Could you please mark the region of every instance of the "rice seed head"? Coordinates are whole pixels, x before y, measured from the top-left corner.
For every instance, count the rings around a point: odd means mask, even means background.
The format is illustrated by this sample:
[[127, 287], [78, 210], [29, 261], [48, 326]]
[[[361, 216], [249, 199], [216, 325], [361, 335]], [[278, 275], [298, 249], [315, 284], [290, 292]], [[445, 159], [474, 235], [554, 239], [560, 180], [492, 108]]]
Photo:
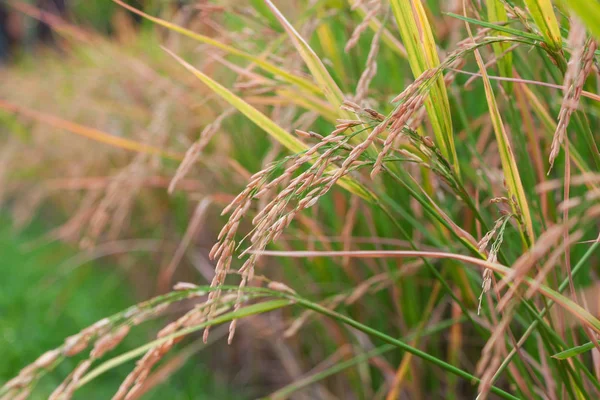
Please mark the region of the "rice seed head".
[[558, 122], [552, 142], [549, 158], [550, 167], [548, 173], [549, 174], [560, 151], [560, 147], [563, 143], [567, 134], [567, 130], [572, 114], [577, 110], [584, 84], [593, 66], [594, 54], [597, 47], [596, 42], [591, 39], [586, 40], [586, 32], [584, 26], [577, 18], [573, 18], [571, 29], [569, 33], [568, 43], [573, 50], [569, 61], [567, 67], [563, 84], [564, 95], [558, 118]]
[[173, 290], [178, 291], [182, 291], [193, 290], [198, 288], [198, 286], [192, 283], [186, 282], [178, 282], [178, 283], [174, 285]]
[[66, 339], [64, 346], [62, 351], [65, 356], [71, 357], [79, 353], [85, 349], [88, 345], [89, 341], [89, 336], [81, 334], [76, 334], [78, 335], [71, 336]]
[[340, 107], [343, 111], [344, 110], [351, 112], [355, 114], [360, 114], [362, 110], [360, 106], [354, 102], [348, 99], [345, 99]]
[[34, 363], [35, 368], [39, 369], [43, 369], [47, 368], [56, 361], [61, 354], [61, 352], [57, 349], [49, 351], [48, 351], [40, 356]]
[[[349, 52], [358, 42], [362, 34], [368, 27], [372, 19], [379, 13], [381, 6], [381, 0], [371, 0], [368, 5], [369, 11], [365, 15], [362, 21], [356, 27], [352, 33], [350, 38], [346, 44], [344, 48], [345, 52]], [[362, 1], [357, 1], [352, 7], [353, 10], [361, 6]]]
[[[376, 59], [379, 52], [379, 45], [382, 34], [384, 30], [384, 26], [383, 23], [377, 31], [373, 38], [366, 62], [365, 69], [361, 75], [357, 84], [356, 91], [354, 98], [355, 102], [359, 103], [365, 99], [371, 82], [377, 73], [377, 64]], [[369, 21], [368, 19], [372, 12], [369, 12], [363, 23], [368, 26]], [[373, 12], [377, 13], [381, 4], [379, 2]], [[351, 44], [350, 40], [347, 44]]]
[[272, 281], [268, 283], [268, 288], [274, 290], [282, 292], [289, 293], [295, 295], [296, 293], [293, 289], [281, 282], [273, 281]]
[[101, 337], [95, 342], [94, 347], [91, 353], [91, 358], [100, 358], [109, 351], [110, 351], [119, 345], [125, 337], [126, 337], [130, 330], [130, 326], [126, 324], [118, 328], [114, 333], [110, 333], [105, 335]]

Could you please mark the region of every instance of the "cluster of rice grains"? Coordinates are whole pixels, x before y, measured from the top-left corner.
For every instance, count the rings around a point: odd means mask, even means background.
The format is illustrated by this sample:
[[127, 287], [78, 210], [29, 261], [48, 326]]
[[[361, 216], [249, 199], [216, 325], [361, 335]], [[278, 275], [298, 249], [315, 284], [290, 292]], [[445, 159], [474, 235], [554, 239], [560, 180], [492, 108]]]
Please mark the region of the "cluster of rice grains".
[[[196, 298], [205, 294], [193, 285], [181, 284], [174, 288], [179, 289], [166, 295], [160, 296], [139, 304], [109, 318], [105, 318], [86, 328], [76, 334], [66, 338], [62, 346], [46, 352], [31, 364], [22, 369], [16, 377], [8, 381], [0, 389], [0, 400], [27, 399], [37, 382], [47, 373], [53, 370], [65, 359], [79, 356], [87, 350], [89, 351], [87, 358], [81, 360], [73, 370], [55, 390], [50, 396], [49, 400], [66, 400], [71, 398], [81, 383], [82, 378], [88, 373], [93, 363], [118, 346], [129, 334], [131, 327], [162, 315], [172, 303], [192, 298]], [[117, 399], [132, 398], [141, 387], [151, 368], [172, 345], [178, 339], [174, 338], [163, 342], [153, 348], [138, 362], [136, 367], [124, 382], [114, 398]], [[190, 312], [179, 320], [169, 325], [159, 332], [158, 337], [163, 338], [174, 332], [180, 326], [187, 326], [198, 323], [197, 313]]]
[[[215, 290], [210, 292], [209, 299], [214, 300], [220, 296], [220, 287], [229, 273], [234, 253], [244, 240], [237, 242], [236, 235], [242, 219], [250, 208], [253, 200], [262, 199], [276, 193], [257, 214], [252, 220], [253, 230], [249, 235], [250, 243], [238, 257], [248, 256], [239, 271], [241, 278], [239, 295], [254, 275], [254, 268], [262, 250], [271, 242], [276, 241], [298, 213], [312, 206], [346, 175], [362, 167], [371, 166], [371, 178], [375, 177], [385, 167], [384, 163], [390, 159], [419, 163], [429, 167], [454, 188], [455, 176], [452, 168], [431, 139], [419, 136], [410, 126], [420, 122], [423, 106], [433, 82], [445, 69], [460, 65], [463, 56], [482, 43], [470, 40], [460, 45], [438, 68], [427, 70], [391, 102], [398, 104], [388, 117], [370, 108], [364, 108], [350, 100], [344, 101], [341, 108], [354, 114], [357, 119], [339, 119], [335, 129], [327, 136], [315, 132], [295, 131], [303, 139], [318, 141], [306, 151], [286, 157], [253, 175], [244, 190], [223, 210], [223, 214], [231, 213], [230, 218], [218, 236], [218, 241], [210, 251], [210, 258], [217, 261], [215, 275], [211, 285]], [[420, 153], [420, 156], [403, 149], [395, 149], [393, 145], [405, 136]], [[235, 333], [235, 320], [230, 327], [229, 342]], [[475, 37], [484, 43], [486, 30]], [[403, 158], [389, 158], [392, 151], [398, 153]], [[207, 312], [210, 319], [216, 306], [212, 305]], [[239, 300], [235, 306], [237, 310], [240, 306]], [[383, 143], [379, 150], [375, 145]], [[209, 333], [205, 330], [205, 339]]]
[[[459, 181], [452, 165], [442, 154], [434, 141], [415, 132], [425, 116], [425, 104], [430, 90], [445, 70], [444, 84], [451, 85], [465, 61], [465, 56], [479, 47], [500, 42], [514, 42], [515, 47], [521, 43], [517, 38], [490, 36], [490, 28], [482, 29], [474, 36], [460, 42], [438, 67], [426, 70], [392, 100], [395, 108], [386, 115], [366, 106], [369, 86], [377, 71], [376, 59], [384, 29], [382, 23], [374, 35], [363, 72], [357, 85], [356, 93], [341, 104], [344, 118], [338, 119], [334, 130], [325, 135], [311, 131], [296, 130], [296, 134], [311, 145], [305, 150], [271, 163], [251, 177], [245, 188], [222, 212], [230, 215], [209, 255], [216, 264], [210, 291], [205, 292], [190, 284], [177, 284], [174, 292], [131, 308], [120, 314], [101, 321], [66, 339], [63, 345], [42, 355], [0, 389], [0, 399], [26, 399], [36, 382], [48, 371], [54, 368], [65, 358], [77, 356], [89, 349], [89, 356], [82, 360], [50, 397], [54, 400], [71, 398], [94, 362], [119, 345], [129, 333], [131, 327], [160, 314], [173, 302], [193, 298], [194, 304], [189, 311], [160, 330], [155, 343], [139, 360], [112, 398], [119, 400], [139, 397], [153, 368], [192, 327], [205, 326], [204, 341], [208, 339], [210, 320], [232, 309], [236, 312], [245, 301], [254, 298], [243, 289], [253, 280], [258, 259], [267, 246], [278, 239], [299, 213], [313, 206], [349, 173], [362, 180], [357, 170], [368, 167], [372, 180], [381, 172], [392, 172], [391, 160], [416, 163], [430, 169], [461, 197]], [[131, 198], [140, 187], [144, 177], [154, 170], [153, 159], [145, 155], [139, 157], [120, 175], [113, 179], [91, 219], [84, 244], [92, 245], [110, 223], [108, 216], [113, 212], [117, 217], [111, 230], [119, 231], [131, 203]], [[586, 38], [584, 27], [574, 21], [569, 38], [569, 44], [573, 51], [565, 76], [563, 102], [550, 155], [551, 166], [564, 140], [571, 115], [577, 108], [583, 85], [592, 68], [596, 42]], [[171, 193], [190, 170], [223, 121], [235, 112], [230, 108], [207, 126], [198, 139], [188, 150], [168, 188]], [[477, 249], [494, 263], [504, 238], [504, 231], [512, 218], [519, 219], [518, 214], [504, 213], [477, 244]], [[363, 33], [383, 9], [381, 0], [355, 0], [352, 9], [363, 7], [367, 10], [364, 19], [355, 29], [346, 46], [347, 51], [355, 46]], [[505, 326], [497, 324], [498, 328], [477, 368], [481, 375], [495, 369], [489, 367], [493, 345], [501, 342]], [[242, 266], [236, 271], [240, 276], [239, 290], [235, 291], [224, 290], [223, 285], [231, 272], [234, 255], [244, 259]], [[259, 208], [252, 220], [252, 230], [246, 237], [239, 238], [240, 225], [253, 207], [253, 202], [259, 202]], [[492, 270], [485, 269], [478, 310], [492, 285]], [[269, 285], [271, 289], [292, 293], [292, 289], [276, 282]], [[237, 89], [253, 89], [264, 84], [262, 78]], [[154, 124], [159, 125], [165, 118], [166, 110], [157, 110]], [[234, 319], [230, 325], [228, 341], [232, 341], [237, 327]], [[285, 334], [291, 336], [304, 320], [300, 318]], [[550, 232], [553, 240], [558, 240], [560, 230], [556, 228]], [[369, 287], [363, 285], [354, 292], [359, 295]], [[495, 202], [515, 202], [506, 198], [496, 198]], [[397, 146], [404, 139], [410, 150]], [[490, 383], [492, 375], [484, 376], [483, 382]], [[128, 187], [131, 196], [123, 196], [123, 190]], [[96, 204], [100, 193], [89, 201]], [[345, 301], [341, 296], [334, 301]], [[156, 134], [163, 130], [155, 127]]]
[[219, 315], [230, 310], [230, 305], [237, 301], [238, 297], [237, 293], [231, 293], [206, 301], [198, 298], [205, 297], [206, 292], [189, 283], [178, 283], [171, 294], [177, 294], [175, 298], [166, 302], [162, 300], [161, 307], [165, 308], [173, 301], [187, 299], [195, 299], [195, 305], [184, 315], [167, 325], [158, 332], [156, 345], [146, 351], [142, 358], [137, 361], [135, 367], [128, 375], [122, 383], [112, 400], [127, 400], [137, 398], [144, 392], [146, 381], [152, 369], [175, 344], [183, 339], [186, 334], [195, 329], [188, 329], [207, 322], [207, 308], [214, 306], [213, 316]]
[[592, 70], [597, 43], [591, 38], [586, 38], [586, 32], [585, 28], [577, 18], [574, 18], [572, 24], [569, 34], [568, 41], [569, 46], [573, 49], [567, 68], [564, 79], [563, 89], [564, 95], [559, 115], [558, 116], [558, 122], [552, 143], [549, 159], [551, 169], [565, 139], [567, 129], [573, 112], [577, 110], [585, 81]]
[[[231, 308], [238, 310], [245, 299], [243, 288], [253, 279], [255, 266], [261, 253], [269, 243], [276, 241], [299, 213], [311, 207], [341, 179], [362, 167], [371, 167], [370, 174], [372, 178], [386, 168], [386, 162], [391, 160], [418, 163], [430, 168], [454, 189], [456, 189], [454, 171], [432, 140], [421, 136], [414, 130], [424, 118], [424, 103], [435, 80], [446, 69], [445, 83], [450, 84], [455, 76], [454, 70], [461, 67], [464, 56], [477, 47], [498, 39], [486, 37], [488, 30], [484, 29], [473, 38], [459, 43], [457, 47], [438, 68], [427, 70], [391, 102], [397, 105], [387, 116], [358, 104], [363, 101], [376, 69], [375, 60], [382, 28], [374, 36], [365, 71], [361, 77], [356, 95], [342, 104], [342, 110], [355, 115], [355, 119], [339, 119], [334, 130], [325, 136], [311, 131], [296, 130], [298, 136], [314, 144], [306, 150], [272, 163], [251, 177], [245, 189], [223, 210], [223, 214], [232, 213], [218, 236], [218, 241], [210, 252], [210, 258], [217, 260], [215, 274], [207, 300], [196, 304], [190, 311], [161, 330], [157, 336], [159, 340], [137, 363], [115, 394], [114, 399], [130, 399], [139, 395], [152, 368], [185, 334], [182, 330], [204, 323]], [[177, 296], [158, 302], [146, 302], [154, 305], [145, 311], [143, 303], [119, 317], [103, 321], [68, 339], [61, 348], [46, 353], [3, 387], [3, 398], [26, 398], [32, 385], [44, 371], [58, 363], [60, 358], [73, 356], [83, 351], [93, 342], [94, 346], [87, 360], [82, 361], [52, 395], [52, 399], [69, 399], [93, 362], [118, 345], [128, 333], [130, 327], [159, 312], [172, 301], [190, 297], [197, 297], [201, 294], [186, 285], [175, 289], [185, 289], [190, 293], [181, 297], [181, 292], [174, 292]], [[247, 257], [238, 272], [241, 277], [238, 292], [222, 294], [222, 287], [231, 268], [233, 257], [246, 238], [240, 240], [236, 238], [242, 220], [250, 209], [254, 200], [259, 200], [263, 206], [252, 220], [253, 228], [248, 237], [249, 243], [238, 257]], [[172, 191], [224, 119], [232, 113], [229, 109], [204, 131], [200, 139], [188, 152], [168, 189]], [[408, 140], [417, 153], [396, 147], [400, 139]], [[230, 324], [229, 343], [235, 334], [236, 320]], [[208, 324], [203, 337], [206, 342], [208, 334]], [[391, 156], [392, 151], [399, 157]]]
[[[299, 212], [312, 206], [335, 185], [338, 180], [357, 166], [352, 164], [356, 161], [362, 152], [351, 146], [349, 142], [353, 135], [342, 135], [346, 130], [364, 124], [362, 120], [341, 120], [331, 134], [325, 137], [313, 132], [297, 131], [300, 136], [320, 140], [307, 151], [286, 158], [253, 175], [245, 189], [224, 209], [223, 213], [232, 212], [229, 220], [219, 234], [218, 241], [210, 252], [210, 259], [218, 259], [215, 276], [211, 285], [217, 289], [209, 294], [209, 299], [219, 298], [220, 292], [218, 287], [222, 285], [229, 271], [236, 244], [235, 237], [241, 220], [250, 208], [252, 200], [271, 194], [276, 188], [283, 187], [257, 214], [252, 221], [254, 228], [250, 236], [250, 244], [239, 256], [249, 255], [239, 271], [241, 278], [240, 289], [244, 288], [248, 281], [253, 279], [255, 265], [261, 251], [271, 242], [276, 240]], [[230, 328], [230, 342], [235, 331], [235, 321]], [[307, 163], [312, 164], [300, 173], [301, 168]], [[346, 159], [339, 168], [334, 163]], [[350, 155], [345, 158], [340, 153], [349, 151]], [[208, 313], [213, 314], [214, 304]], [[240, 308], [239, 300], [234, 308]]]
[[88, 370], [93, 360], [101, 357], [108, 351], [116, 347], [125, 337], [129, 331], [129, 325], [125, 324], [115, 328], [109, 319], [103, 319], [75, 335], [66, 338], [62, 347], [46, 352], [31, 364], [22, 369], [18, 375], [6, 383], [0, 391], [3, 395], [0, 399], [24, 399], [28, 397], [33, 386], [47, 371], [53, 369], [64, 357], [73, 357], [81, 353], [93, 342], [93, 346], [89, 358], [81, 362], [54, 391], [49, 398], [54, 400], [71, 398], [81, 378]]

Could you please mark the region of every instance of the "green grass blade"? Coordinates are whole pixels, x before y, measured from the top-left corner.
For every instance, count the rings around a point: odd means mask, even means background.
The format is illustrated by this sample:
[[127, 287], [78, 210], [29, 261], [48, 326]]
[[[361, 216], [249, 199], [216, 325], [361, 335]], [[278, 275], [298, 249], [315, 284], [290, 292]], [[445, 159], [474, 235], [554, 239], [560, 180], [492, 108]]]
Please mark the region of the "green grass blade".
[[[395, 349], [395, 345], [387, 344], [370, 351], [358, 355], [349, 360], [341, 362], [315, 374], [291, 383], [268, 396], [262, 399], [283, 399], [288, 398], [293, 393], [301, 389], [342, 371], [353, 366], [366, 361], [369, 359], [385, 353]], [[420, 337], [423, 337], [440, 332], [458, 323], [465, 322], [467, 317], [459, 319], [454, 319], [443, 321], [423, 330]], [[411, 340], [418, 335], [412, 334], [404, 338], [405, 342]]]
[[[391, 5], [402, 39], [407, 51], [409, 64], [415, 78], [419, 76], [426, 70], [438, 67], [440, 63], [431, 27], [420, 0], [391, 0]], [[460, 176], [460, 171], [458, 159], [456, 153], [452, 127], [452, 122], [448, 97], [443, 77], [438, 76], [425, 103], [426, 107], [438, 145], [443, 154], [455, 168], [456, 172]]]
[[507, 33], [514, 36], [532, 40], [533, 41], [543, 41], [542, 37], [538, 35], [516, 29], [510, 27], [476, 19], [453, 13], [447, 12], [445, 15], [474, 24], [475, 25], [480, 26], [501, 32]]
[[[518, 347], [522, 346], [525, 341], [538, 326], [554, 304], [555, 302], [551, 300], [547, 304], [538, 314], [538, 318], [534, 320], [526, 330], [517, 344]], [[582, 270], [591, 256], [592, 256], [600, 244], [600, 242], [596, 242], [588, 249], [575, 266], [572, 271], [572, 278], [575, 278]], [[517, 353], [517, 349], [513, 348], [500, 366], [492, 379], [492, 383], [496, 381], [504, 370], [506, 369], [513, 358]], [[569, 286], [569, 279], [567, 276], [558, 287], [558, 292], [561, 293]]]
[[[480, 382], [479, 378], [426, 352], [420, 350], [410, 345], [403, 341], [390, 336], [378, 330], [359, 322], [344, 315], [302, 298], [294, 296], [297, 304], [338, 321], [379, 339], [428, 362], [448, 372], [463, 378], [471, 382]], [[499, 388], [493, 386], [490, 390], [501, 398], [517, 400], [518, 398]]]
[[308, 110], [311, 110], [316, 112], [332, 124], [337, 124], [337, 120], [339, 117], [339, 111], [332, 108], [327, 102], [327, 101], [315, 95], [300, 95], [297, 90], [285, 89], [280, 89], [275, 92], [281, 96], [287, 99], [292, 103]]
[[395, 349], [395, 346], [388, 344], [389, 345], [384, 345], [363, 354], [356, 356], [349, 360], [336, 364], [333, 366], [308, 377], [299, 379], [269, 395], [260, 399], [264, 400], [271, 400], [288, 399], [292, 393], [314, 384], [326, 378], [342, 371], [356, 365], [367, 361], [371, 358], [373, 358]]
[[501, 158], [501, 162], [510, 199], [515, 198], [519, 209], [518, 210], [513, 206], [513, 211], [521, 214], [523, 222], [525, 226], [524, 241], [527, 245], [533, 243], [534, 237], [533, 224], [529, 207], [517, 166], [516, 160], [498, 108], [491, 84], [483, 61], [477, 49], [474, 53], [482, 76], [488, 107], [492, 122]]
[[587, 342], [585, 344], [568, 349], [551, 356], [556, 359], [563, 360], [585, 353], [595, 348], [595, 344], [592, 342]]
[[315, 17], [321, 19], [322, 23], [317, 28], [315, 32], [319, 40], [319, 43], [325, 57], [331, 62], [333, 71], [337, 74], [338, 79], [343, 83], [348, 82], [347, 72], [343, 60], [343, 48], [337, 44], [335, 33], [335, 27], [332, 27], [330, 22], [326, 20], [325, 16], [326, 14], [324, 8], [320, 8]]
[[274, 310], [288, 306], [292, 303], [289, 299], [278, 299], [258, 303], [221, 315], [203, 323], [186, 328], [167, 336], [152, 341], [125, 353], [111, 359], [101, 364], [82, 378], [78, 383], [77, 387], [81, 387], [106, 372], [135, 358], [140, 356], [149, 350], [172, 339], [187, 335], [207, 327], [258, 314], [262, 314]]

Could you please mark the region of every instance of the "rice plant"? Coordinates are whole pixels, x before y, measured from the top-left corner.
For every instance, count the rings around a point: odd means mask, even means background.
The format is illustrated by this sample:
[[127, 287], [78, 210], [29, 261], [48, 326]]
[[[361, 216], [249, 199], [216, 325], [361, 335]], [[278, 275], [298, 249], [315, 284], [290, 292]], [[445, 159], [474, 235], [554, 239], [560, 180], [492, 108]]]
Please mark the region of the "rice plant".
[[[252, 356], [242, 361], [242, 371], [259, 371], [243, 395], [262, 398], [311, 398], [402, 399], [422, 398], [589, 399], [600, 397], [600, 324], [597, 291], [600, 201], [598, 96], [597, 2], [536, 0], [438, 1], [403, 0], [259, 1], [206, 1], [179, 7], [148, 7], [144, 11], [120, 0], [113, 0], [121, 17], [116, 41], [57, 17], [49, 18], [69, 59], [46, 55], [55, 89], [63, 93], [73, 72], [86, 84], [72, 90], [82, 101], [27, 98], [28, 93], [40, 93], [39, 72], [22, 67], [6, 70], [16, 88], [0, 89], [4, 144], [0, 172], [15, 216], [50, 206], [65, 221], [49, 236], [76, 243], [88, 252], [110, 240], [154, 237], [177, 244], [159, 249], [163, 257], [146, 262], [155, 287], [142, 302], [74, 333], [24, 368], [0, 389], [2, 399], [44, 396], [57, 400], [77, 397], [79, 389], [125, 363], [131, 367], [112, 399], [138, 399], [154, 387], [157, 373], [186, 340], [198, 339], [222, 352], [226, 344], [211, 339], [219, 325], [227, 326], [227, 341], [242, 359], [253, 346], [260, 346], [268, 366], [256, 368]], [[128, 352], [118, 352], [131, 327], [156, 319], [165, 324], [153, 339]], [[36, 393], [36, 383], [73, 356], [80, 361], [50, 395]], [[41, 12], [18, 2], [8, 4], [38, 19]], [[140, 29], [127, 25], [129, 13], [143, 19]], [[209, 235], [210, 244], [197, 239]]]

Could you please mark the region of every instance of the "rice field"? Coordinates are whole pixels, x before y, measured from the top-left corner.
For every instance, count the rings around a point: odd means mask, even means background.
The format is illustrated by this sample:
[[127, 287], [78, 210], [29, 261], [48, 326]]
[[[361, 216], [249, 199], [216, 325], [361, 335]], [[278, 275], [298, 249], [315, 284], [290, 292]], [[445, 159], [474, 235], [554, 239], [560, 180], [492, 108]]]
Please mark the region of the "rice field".
[[[24, 231], [43, 220], [32, 249], [49, 242], [70, 249], [76, 260], [91, 258], [110, 267], [105, 279], [122, 276], [120, 284], [101, 293], [72, 284], [96, 319], [64, 326], [0, 377], [0, 399], [144, 398], [387, 399], [592, 399], [600, 396], [600, 311], [597, 293], [600, 235], [599, 69], [600, 3], [595, 1], [505, 0], [466, 1], [402, 0], [262, 0], [135, 3], [113, 0], [104, 12], [81, 6], [63, 14], [25, 2], [7, 1], [7, 7], [24, 21], [43, 21], [52, 32], [52, 42], [29, 51], [16, 52], [0, 71], [0, 199], [13, 224]], [[33, 331], [44, 325], [42, 315], [27, 320]], [[11, 310], [21, 294], [17, 291], [5, 299]], [[126, 299], [117, 310], [104, 304], [116, 298]], [[26, 291], [26, 277], [13, 279]]]

